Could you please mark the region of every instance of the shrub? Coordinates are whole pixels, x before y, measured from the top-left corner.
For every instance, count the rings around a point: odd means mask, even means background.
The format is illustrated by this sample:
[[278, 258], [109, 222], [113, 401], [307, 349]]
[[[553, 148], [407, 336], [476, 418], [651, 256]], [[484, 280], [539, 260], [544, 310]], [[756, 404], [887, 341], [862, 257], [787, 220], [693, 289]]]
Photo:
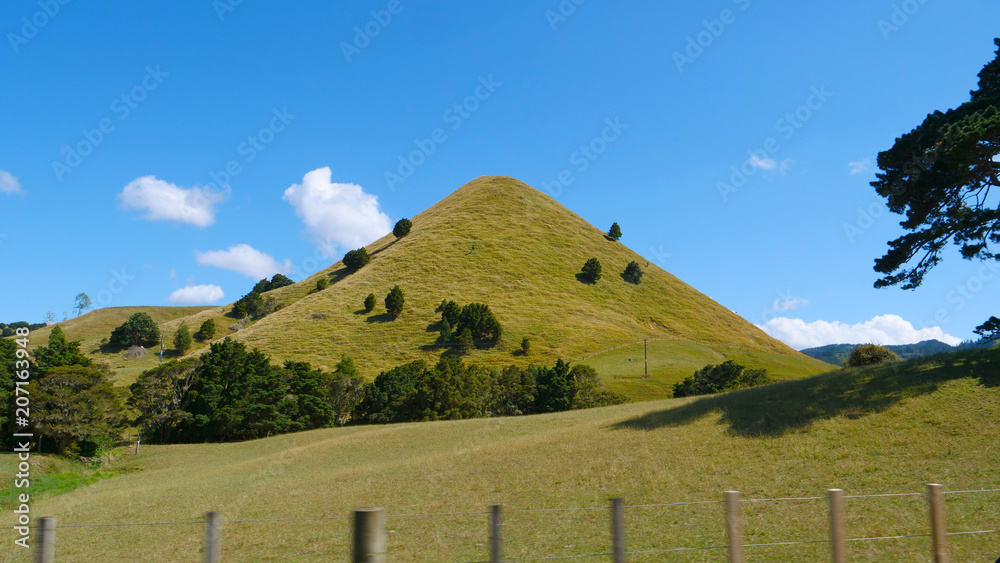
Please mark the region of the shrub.
[[364, 299], [364, 310], [367, 312], [371, 312], [374, 308], [376, 304], [376, 299], [375, 294], [371, 293]]
[[863, 344], [854, 348], [851, 352], [846, 363], [847, 367], [858, 367], [862, 366], [873, 365], [900, 360], [900, 356], [893, 351], [883, 346], [875, 344]]
[[469, 354], [474, 346], [474, 339], [471, 330], [467, 327], [460, 330], [455, 338], [455, 343], [457, 346], [457, 351], [464, 354]]
[[591, 283], [595, 283], [602, 277], [602, 266], [599, 260], [592, 258], [588, 259], [583, 266], [581, 271], [585, 278], [588, 279]]
[[146, 312], [134, 313], [127, 321], [113, 330], [109, 342], [114, 345], [124, 347], [128, 347], [156, 342], [159, 338], [160, 334], [158, 326], [152, 318]]
[[214, 319], [209, 319], [204, 321], [200, 327], [198, 332], [199, 340], [203, 341], [207, 341], [213, 339], [215, 335], [216, 331], [216, 325]]
[[453, 337], [453, 333], [451, 324], [444, 318], [441, 322], [441, 327], [439, 333], [439, 340], [441, 344], [449, 344]]
[[363, 247], [358, 249], [349, 251], [344, 256], [343, 261], [344, 265], [351, 271], [356, 271], [370, 262], [370, 257], [366, 249]]
[[620, 227], [617, 222], [614, 222], [610, 228], [607, 236], [612, 240], [617, 241], [621, 238], [622, 234]]
[[317, 292], [325, 290], [329, 287], [329, 280], [325, 275], [319, 279], [316, 284], [315, 291]]
[[502, 328], [499, 322], [486, 304], [478, 303], [472, 303], [462, 307], [459, 317], [457, 329], [460, 334], [465, 330], [468, 329], [474, 339], [488, 339], [494, 342], [498, 341], [502, 335]]
[[530, 353], [531, 341], [530, 337], [526, 336], [522, 338], [520, 346], [520, 350], [522, 355], [526, 356]]
[[455, 301], [452, 300], [442, 303], [441, 309], [442, 315], [442, 321], [446, 321], [451, 327], [456, 327], [459, 321], [459, 317], [461, 313], [461, 308]]
[[387, 313], [395, 320], [402, 312], [405, 300], [403, 290], [396, 284], [387, 295], [385, 299], [385, 305]]
[[718, 393], [726, 391], [759, 386], [768, 384], [773, 381], [767, 376], [767, 369], [750, 369], [729, 360], [719, 365], [708, 365], [696, 371], [693, 375], [674, 385], [674, 397], [683, 397]]
[[407, 218], [401, 218], [395, 225], [393, 231], [394, 236], [399, 239], [405, 236], [410, 232], [412, 225], [411, 221]]
[[608, 391], [604, 387], [595, 369], [585, 364], [575, 364], [570, 371], [574, 391], [571, 404], [571, 409], [582, 409], [615, 405], [628, 402], [628, 398], [624, 395]]
[[637, 262], [631, 261], [626, 267], [622, 275], [623, 279], [628, 282], [638, 285], [640, 282], [643, 272]]
[[263, 279], [257, 282], [252, 290], [253, 292], [264, 293], [276, 289], [294, 284], [293, 280], [282, 274], [275, 274], [270, 281], [266, 278]]
[[186, 323], [182, 322], [175, 334], [173, 342], [175, 350], [182, 354], [188, 351], [192, 345], [192, 337]]

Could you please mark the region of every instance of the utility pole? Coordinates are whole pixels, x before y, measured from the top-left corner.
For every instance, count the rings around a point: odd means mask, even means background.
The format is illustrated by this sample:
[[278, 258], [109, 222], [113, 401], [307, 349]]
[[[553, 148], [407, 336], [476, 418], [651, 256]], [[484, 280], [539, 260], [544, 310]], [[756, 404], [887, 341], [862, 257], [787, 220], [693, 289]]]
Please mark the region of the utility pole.
[[162, 362], [164, 351], [164, 338], [162, 332], [161, 335], [161, 347], [159, 355], [159, 363], [162, 367]]
[[644, 338], [644, 379], [648, 377], [648, 364], [647, 343], [647, 339]]

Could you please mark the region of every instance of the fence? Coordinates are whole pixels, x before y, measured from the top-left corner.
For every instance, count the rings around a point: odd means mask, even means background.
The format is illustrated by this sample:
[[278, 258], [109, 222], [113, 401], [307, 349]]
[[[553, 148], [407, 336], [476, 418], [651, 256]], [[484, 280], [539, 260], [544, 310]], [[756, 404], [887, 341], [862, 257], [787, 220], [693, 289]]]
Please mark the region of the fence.
[[[607, 558], [616, 563], [624, 563], [629, 555], [675, 554], [698, 551], [724, 551], [730, 563], [743, 563], [746, 550], [814, 544], [827, 544], [830, 560], [834, 563], [845, 563], [847, 559], [847, 545], [851, 542], [870, 542], [916, 538], [930, 538], [930, 554], [936, 563], [949, 563], [948, 537], [1000, 533], [1000, 529], [987, 529], [947, 532], [944, 495], [997, 493], [1000, 489], [945, 491], [941, 484], [927, 484], [926, 492], [847, 495], [840, 489], [828, 489], [826, 496], [743, 499], [738, 491], [726, 491], [722, 500], [678, 502], [659, 504], [625, 505], [621, 497], [612, 498], [609, 507], [559, 508], [504, 511], [501, 505], [491, 505], [489, 511], [478, 512], [412, 514], [389, 515], [383, 508], [358, 508], [349, 516], [236, 520], [224, 521], [219, 511], [208, 512], [204, 520], [169, 522], [56, 525], [55, 518], [42, 518], [35, 528], [35, 562], [53, 563], [56, 552], [56, 530], [66, 528], [175, 525], [182, 524], [204, 526], [203, 554], [205, 563], [219, 563], [224, 533], [223, 525], [228, 523], [297, 522], [321, 520], [349, 520], [351, 527], [351, 560], [355, 562], [382, 563], [387, 557], [386, 524], [388, 518], [483, 515], [488, 517], [488, 559], [472, 563], [494, 563], [504, 561], [530, 561]], [[505, 559], [503, 533], [505, 514], [532, 513], [541, 514], [574, 511], [601, 511], [608, 510], [609, 523], [606, 552], [571, 555], [550, 555]], [[726, 540], [724, 545], [686, 546], [628, 551], [626, 539], [625, 509], [663, 508], [711, 504], [724, 505]], [[744, 543], [742, 505], [749, 503], [776, 503], [785, 501], [826, 501], [828, 517], [827, 539], [778, 541], [765, 543]], [[926, 496], [928, 519], [927, 533], [864, 537], [846, 537], [844, 499]], [[1000, 540], [995, 555], [1000, 555]]]

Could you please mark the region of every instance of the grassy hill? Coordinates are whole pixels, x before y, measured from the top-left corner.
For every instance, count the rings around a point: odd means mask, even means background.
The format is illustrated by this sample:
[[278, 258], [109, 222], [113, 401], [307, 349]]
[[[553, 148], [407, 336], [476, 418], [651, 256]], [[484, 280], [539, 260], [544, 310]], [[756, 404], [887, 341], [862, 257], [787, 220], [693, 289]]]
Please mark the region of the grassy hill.
[[[158, 362], [154, 355], [127, 361], [121, 351], [100, 348], [100, 340], [135, 311], [148, 311], [159, 324], [170, 349], [174, 331], [184, 321], [193, 333], [208, 317], [216, 319], [217, 339], [229, 336], [265, 351], [275, 363], [295, 359], [331, 370], [343, 355], [353, 358], [364, 376], [372, 378], [380, 371], [418, 358], [434, 363], [447, 349], [437, 345], [441, 300], [453, 299], [460, 303], [486, 302], [501, 321], [505, 335], [500, 344], [475, 350], [468, 361], [489, 365], [551, 364], [559, 358], [594, 364], [611, 388], [638, 400], [670, 397], [672, 385], [708, 363], [733, 359], [750, 366], [767, 368], [777, 380], [796, 378], [825, 372], [833, 367], [795, 351], [618, 242], [544, 194], [510, 177], [492, 176], [475, 179], [414, 218], [411, 234], [397, 241], [391, 233], [367, 247], [372, 263], [350, 275], [340, 262], [299, 283], [265, 293], [276, 298], [284, 308], [235, 332], [229, 328], [236, 320], [225, 315], [232, 307], [126, 307], [100, 310], [60, 324], [70, 339], [83, 339], [85, 352], [117, 369], [120, 382], [127, 383]], [[407, 295], [403, 314], [393, 321], [384, 313], [383, 298], [398, 283]], [[585, 283], [576, 275], [590, 256], [601, 260], [605, 276], [595, 284]], [[620, 274], [633, 259], [645, 272], [639, 286], [625, 282]], [[641, 358], [637, 364], [634, 352], [644, 339], [649, 339], [650, 377], [644, 379]], [[372, 292], [380, 303], [372, 313], [364, 313], [362, 302]], [[520, 340], [527, 335], [533, 342], [530, 356], [518, 355]], [[33, 344], [45, 344], [49, 328], [34, 332]], [[330, 288], [315, 293], [316, 282], [325, 276], [330, 282]], [[199, 354], [208, 344], [196, 343], [190, 354]]]
[[[756, 366], [771, 368], [777, 378], [798, 377], [827, 371], [831, 366], [801, 355], [624, 246], [605, 237], [604, 233], [544, 194], [512, 178], [496, 176], [475, 179], [414, 218], [412, 232], [398, 241], [390, 234], [368, 246], [373, 261], [350, 275], [340, 262], [298, 284], [268, 293], [287, 306], [239, 332], [234, 337], [264, 351], [277, 360], [296, 359], [331, 368], [343, 354], [351, 356], [365, 375], [420, 357], [432, 362], [445, 351], [436, 345], [441, 300], [453, 299], [462, 304], [475, 301], [486, 302], [502, 322], [506, 334], [501, 345], [473, 352], [471, 361], [495, 365], [554, 362], [558, 358], [576, 359], [646, 338], [670, 341], [682, 348], [694, 350], [697, 361], [680, 358], [675, 371], [666, 357], [655, 375], [662, 388], [703, 366], [702, 358], [742, 357]], [[396, 283], [407, 293], [403, 315], [392, 322], [385, 313], [381, 301]], [[605, 276], [593, 286], [577, 278], [582, 264], [592, 256], [602, 262]], [[646, 271], [639, 286], [627, 283], [619, 275], [633, 259]], [[362, 301], [371, 292], [379, 298], [379, 306], [370, 315], [363, 312]], [[532, 354], [526, 358], [515, 352], [523, 336], [532, 338]], [[664, 397], [663, 393], [623, 382], [621, 390]], [[320, 276], [330, 279], [330, 289], [310, 294]], [[614, 364], [613, 356], [593, 359], [610, 369]], [[608, 377], [625, 374], [626, 370], [601, 372]]]
[[[60, 524], [193, 521], [210, 509], [220, 509], [227, 520], [346, 516], [352, 507], [380, 505], [392, 515], [481, 512], [491, 503], [503, 502], [507, 511], [568, 507], [603, 507], [611, 496], [623, 496], [628, 505], [717, 500], [726, 489], [742, 490], [745, 498], [822, 497], [828, 487], [842, 487], [851, 495], [923, 491], [924, 482], [943, 482], [950, 491], [1000, 488], [1000, 349], [927, 357], [876, 368], [845, 370], [712, 397], [668, 400], [528, 417], [327, 429], [238, 444], [152, 446], [126, 462], [139, 470], [35, 503], [32, 513], [58, 516]], [[61, 560], [197, 561], [202, 534], [200, 524], [153, 526], [67, 528], [58, 530], [58, 553]], [[348, 521], [249, 522], [224, 524], [224, 557], [241, 561], [321, 561], [347, 557]], [[603, 510], [506, 514], [504, 533], [508, 558], [607, 553], [607, 513]], [[389, 547], [392, 561], [481, 561], [486, 559], [487, 531], [484, 513], [451, 516], [389, 518]], [[628, 546], [631, 551], [725, 545], [722, 505], [626, 508]], [[827, 539], [826, 506], [823, 500], [745, 503], [744, 530], [750, 543]], [[921, 496], [846, 499], [847, 535], [853, 538], [927, 533], [925, 502]], [[947, 495], [949, 531], [995, 530], [1000, 519], [1000, 493]], [[930, 539], [918, 538], [848, 543], [849, 558], [856, 561], [929, 560]], [[953, 561], [993, 561], [1000, 551], [998, 534], [950, 536]], [[751, 560], [820, 561], [828, 559], [825, 543], [747, 549]], [[716, 561], [724, 557], [718, 550], [671, 554], [669, 560]], [[0, 455], [0, 469], [10, 475], [15, 458]], [[629, 561], [660, 561], [665, 556], [633, 556]], [[0, 560], [14, 560], [14, 551], [0, 549]]]

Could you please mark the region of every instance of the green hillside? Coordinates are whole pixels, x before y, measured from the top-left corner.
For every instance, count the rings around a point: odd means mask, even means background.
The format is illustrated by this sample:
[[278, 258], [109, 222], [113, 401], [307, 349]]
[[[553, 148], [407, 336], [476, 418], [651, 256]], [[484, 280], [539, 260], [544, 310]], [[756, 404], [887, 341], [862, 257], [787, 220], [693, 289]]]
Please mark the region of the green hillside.
[[[380, 505], [393, 515], [481, 512], [491, 503], [504, 503], [506, 511], [570, 507], [604, 507], [611, 496], [623, 496], [628, 505], [717, 500], [726, 489], [741, 490], [745, 498], [822, 497], [828, 487], [842, 487], [851, 495], [923, 491], [924, 482], [943, 482], [950, 491], [1000, 488], [1000, 350], [993, 349], [922, 358], [876, 368], [845, 370], [712, 397], [668, 400], [528, 417], [341, 428], [299, 433], [246, 443], [147, 447], [125, 463], [140, 470], [35, 503], [32, 513], [58, 516], [60, 525], [196, 521], [209, 509], [221, 510], [226, 520], [346, 516], [352, 507]], [[224, 525], [224, 559], [232, 561], [342, 561], [348, 552], [347, 520], [310, 520], [230, 523]], [[57, 531], [59, 560], [198, 561], [202, 532], [200, 524], [67, 528]], [[828, 561], [824, 500], [744, 503], [744, 528], [748, 543], [818, 540], [815, 544], [748, 549], [748, 561]], [[504, 533], [508, 558], [607, 553], [607, 516], [604, 510], [507, 514]], [[486, 559], [486, 515], [389, 518], [389, 547], [392, 561], [481, 561]], [[723, 508], [717, 504], [625, 509], [629, 551], [724, 545]], [[926, 534], [926, 501], [920, 496], [846, 499], [848, 538]], [[946, 496], [949, 531], [995, 530], [1000, 519], [1000, 492]], [[855, 561], [929, 561], [928, 537], [848, 543], [849, 558]], [[993, 561], [1000, 551], [998, 534], [951, 536], [952, 561]], [[634, 556], [629, 561], [719, 561], [722, 551], [699, 551], [678, 554]], [[0, 469], [11, 474], [14, 457], [0, 456]], [[12, 549], [4, 549], [0, 560], [15, 560]]]
[[[777, 378], [798, 377], [827, 371], [831, 366], [801, 355], [624, 246], [605, 237], [604, 233], [544, 194], [512, 178], [496, 176], [475, 179], [414, 218], [412, 232], [398, 241], [390, 234], [367, 247], [372, 263], [349, 275], [340, 262], [298, 284], [269, 292], [287, 307], [240, 331], [235, 338], [263, 350], [277, 360], [296, 359], [331, 368], [343, 354], [354, 358], [363, 373], [370, 376], [387, 367], [420, 358], [432, 361], [445, 350], [435, 345], [440, 315], [436, 310], [444, 298], [462, 303], [486, 302], [504, 325], [504, 341], [496, 347], [474, 351], [470, 361], [495, 365], [553, 362], [557, 358], [575, 359], [647, 338], [667, 340], [699, 350], [700, 357], [740, 357], [771, 369]], [[406, 292], [406, 305], [402, 316], [392, 322], [385, 314], [381, 300], [396, 283]], [[661, 387], [688, 375], [704, 363], [681, 360], [678, 370], [664, 369], [656, 372]], [[576, 277], [589, 257], [600, 259], [605, 276], [593, 286]], [[619, 275], [633, 259], [646, 271], [639, 286], [627, 283]], [[371, 292], [379, 298], [379, 305], [370, 315], [363, 312], [362, 301]], [[523, 336], [532, 338], [532, 354], [526, 358], [515, 353]], [[321, 276], [331, 281], [330, 289], [309, 295]], [[608, 378], [619, 374], [615, 370], [602, 372]]]

